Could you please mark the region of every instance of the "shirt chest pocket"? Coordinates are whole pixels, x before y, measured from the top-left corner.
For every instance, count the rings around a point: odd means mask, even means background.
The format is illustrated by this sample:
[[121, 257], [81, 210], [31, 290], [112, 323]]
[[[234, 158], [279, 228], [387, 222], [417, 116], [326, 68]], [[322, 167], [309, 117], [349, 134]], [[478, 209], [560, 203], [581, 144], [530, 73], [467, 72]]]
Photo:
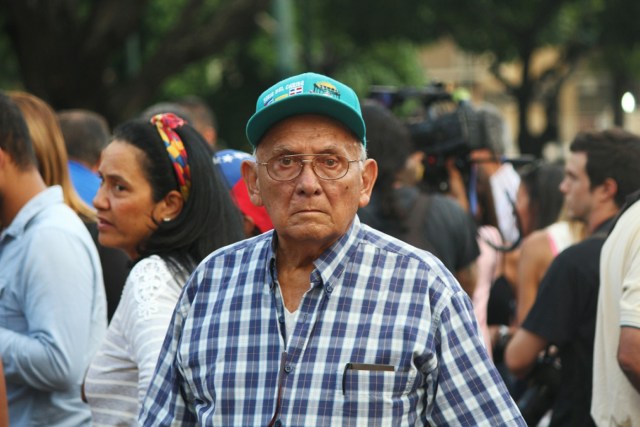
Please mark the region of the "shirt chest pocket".
[[[415, 408], [420, 398], [419, 388], [422, 377], [415, 371], [404, 372], [353, 370], [346, 370], [343, 375], [343, 421], [349, 425], [360, 425], [366, 421], [370, 427], [377, 425], [392, 425], [391, 420], [397, 418], [396, 422], [402, 418], [398, 414], [407, 414]], [[377, 420], [370, 422], [364, 420]]]
[[343, 375], [343, 388], [345, 400], [360, 399], [364, 397], [376, 400], [383, 400], [396, 399], [409, 394], [417, 389], [420, 376], [416, 371], [401, 372], [387, 371], [357, 370], [346, 370]]

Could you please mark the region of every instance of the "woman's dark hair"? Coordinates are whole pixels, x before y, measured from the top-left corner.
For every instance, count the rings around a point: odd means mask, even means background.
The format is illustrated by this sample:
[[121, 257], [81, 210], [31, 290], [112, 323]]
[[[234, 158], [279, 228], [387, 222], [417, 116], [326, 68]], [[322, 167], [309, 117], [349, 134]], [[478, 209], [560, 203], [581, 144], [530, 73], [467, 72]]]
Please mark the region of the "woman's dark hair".
[[478, 211], [475, 218], [476, 223], [478, 226], [489, 225], [494, 227], [499, 230], [499, 228], [495, 206], [494, 198], [489, 175], [484, 169], [478, 168], [476, 179], [476, 189], [478, 201]]
[[559, 188], [561, 182], [564, 176], [563, 162], [544, 163], [546, 162], [536, 162], [526, 166], [520, 170], [521, 183], [525, 188], [529, 196], [529, 205], [528, 209], [532, 219], [533, 217], [532, 230], [536, 230], [541, 229], [557, 221], [560, 215], [564, 201], [564, 197]]
[[387, 108], [372, 100], [365, 100], [361, 106], [362, 114], [367, 130], [367, 151], [369, 157], [375, 159], [378, 165], [378, 174], [375, 184], [374, 190], [380, 197], [381, 214], [383, 218], [393, 220], [399, 227], [406, 214], [399, 205], [394, 188], [400, 173], [405, 169], [407, 159], [411, 153], [412, 145], [409, 129]]
[[[205, 257], [214, 250], [244, 238], [241, 215], [232, 200], [226, 187], [213, 162], [211, 150], [200, 134], [189, 125], [185, 124], [175, 130], [182, 140], [186, 151], [191, 174], [191, 185], [188, 197], [180, 214], [171, 221], [157, 223], [158, 227], [148, 239], [140, 244], [138, 251], [141, 259], [155, 254], [160, 256], [170, 264], [176, 262], [190, 271]], [[114, 130], [113, 139], [127, 143], [141, 150], [145, 154], [140, 163], [144, 174], [150, 183], [154, 202], [158, 202], [168, 193], [173, 190], [179, 190], [178, 183], [169, 155], [155, 125], [147, 121], [131, 120], [120, 125]]]

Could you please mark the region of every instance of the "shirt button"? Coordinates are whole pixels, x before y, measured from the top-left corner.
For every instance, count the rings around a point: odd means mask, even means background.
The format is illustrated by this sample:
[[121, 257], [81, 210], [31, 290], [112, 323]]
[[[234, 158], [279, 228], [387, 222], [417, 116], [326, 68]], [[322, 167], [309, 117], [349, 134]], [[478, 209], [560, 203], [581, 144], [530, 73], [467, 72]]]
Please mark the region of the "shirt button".
[[277, 427], [281, 427], [282, 425], [282, 423], [279, 419], [275, 421], [274, 426]]
[[282, 324], [283, 322], [284, 324], [284, 317], [282, 316], [280, 316], [278, 320], [280, 321], [278, 322]]
[[284, 369], [287, 374], [291, 372], [293, 369], [293, 368], [290, 364], [286, 364]]
[[329, 294], [331, 294], [331, 293], [333, 289], [331, 286], [327, 286], [326, 288], [326, 292]]

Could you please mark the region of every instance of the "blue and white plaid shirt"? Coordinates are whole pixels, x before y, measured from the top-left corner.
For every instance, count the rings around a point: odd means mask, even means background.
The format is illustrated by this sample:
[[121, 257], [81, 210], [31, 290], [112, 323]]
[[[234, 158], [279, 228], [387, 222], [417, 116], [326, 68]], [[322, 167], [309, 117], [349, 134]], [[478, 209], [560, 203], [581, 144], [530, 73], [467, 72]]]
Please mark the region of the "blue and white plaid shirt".
[[363, 225], [356, 218], [349, 231], [316, 261], [309, 288], [300, 305], [294, 330], [284, 339], [284, 312], [277, 281], [273, 232], [218, 250], [202, 262], [185, 287], [174, 316], [139, 418], [143, 426], [194, 425], [248, 426], [391, 425], [526, 425], [486, 352], [480, 338], [469, 298], [442, 264], [431, 255]]

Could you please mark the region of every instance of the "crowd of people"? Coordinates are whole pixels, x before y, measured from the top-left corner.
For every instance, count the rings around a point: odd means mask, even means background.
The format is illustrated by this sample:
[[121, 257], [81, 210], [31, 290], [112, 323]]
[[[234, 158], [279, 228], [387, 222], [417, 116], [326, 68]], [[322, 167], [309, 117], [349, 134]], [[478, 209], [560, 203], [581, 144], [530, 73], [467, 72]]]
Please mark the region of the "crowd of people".
[[361, 101], [350, 87], [328, 76], [308, 72], [276, 82], [257, 98], [255, 111], [245, 126], [252, 153], [222, 148], [213, 111], [197, 96], [155, 104], [112, 129], [98, 113], [81, 109], [56, 111], [41, 98], [25, 92], [0, 92], [0, 426], [337, 425], [522, 425], [579, 426], [640, 425], [640, 201], [640, 136], [618, 128], [579, 132], [570, 144], [566, 161], [536, 159], [521, 167], [503, 159], [507, 133], [491, 111], [477, 115], [491, 118], [484, 145], [445, 154], [446, 192], [424, 185], [430, 161], [405, 122], [392, 110], [373, 99]]

